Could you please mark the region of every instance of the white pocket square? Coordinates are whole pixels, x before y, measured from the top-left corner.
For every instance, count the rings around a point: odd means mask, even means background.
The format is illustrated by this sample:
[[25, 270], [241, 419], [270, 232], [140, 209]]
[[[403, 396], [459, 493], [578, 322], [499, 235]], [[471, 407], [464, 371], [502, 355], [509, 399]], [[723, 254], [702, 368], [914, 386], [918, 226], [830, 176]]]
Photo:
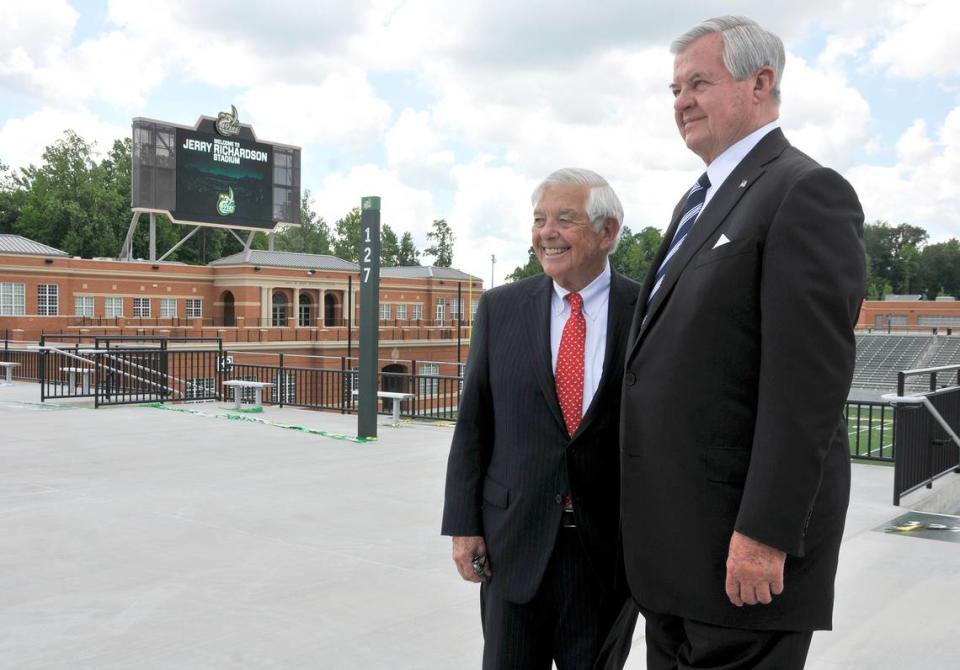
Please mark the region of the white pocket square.
[[721, 234], [721, 235], [711, 249], [715, 249], [728, 243], [731, 241], [725, 234]]

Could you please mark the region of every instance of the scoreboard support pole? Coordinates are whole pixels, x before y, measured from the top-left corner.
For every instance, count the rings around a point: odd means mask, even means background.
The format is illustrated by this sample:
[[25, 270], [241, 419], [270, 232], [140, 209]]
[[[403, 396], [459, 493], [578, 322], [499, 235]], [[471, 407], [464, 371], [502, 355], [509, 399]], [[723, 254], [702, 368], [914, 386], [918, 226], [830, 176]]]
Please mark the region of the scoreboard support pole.
[[132, 216], [124, 242], [119, 255], [119, 260], [125, 260], [130, 261], [133, 257], [133, 253], [132, 248], [134, 235], [138, 226], [140, 212], [135, 210]]
[[380, 251], [380, 196], [362, 197], [360, 229], [360, 332], [359, 355], [358, 438], [377, 438], [377, 395], [379, 315]]

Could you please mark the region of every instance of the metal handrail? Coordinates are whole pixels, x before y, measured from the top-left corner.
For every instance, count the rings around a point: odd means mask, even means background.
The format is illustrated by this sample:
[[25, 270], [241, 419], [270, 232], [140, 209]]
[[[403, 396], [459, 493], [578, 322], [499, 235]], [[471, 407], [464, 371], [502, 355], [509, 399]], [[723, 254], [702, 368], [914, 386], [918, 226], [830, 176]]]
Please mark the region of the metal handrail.
[[[929, 399], [928, 395], [914, 395], [902, 396], [894, 393], [881, 395], [883, 400], [895, 406], [899, 404], [923, 404], [940, 425], [960, 450], [960, 437], [953, 430], [937, 409], [933, 405]], [[947, 366], [950, 367], [960, 367], [960, 366]], [[952, 391], [955, 389], [947, 389]]]

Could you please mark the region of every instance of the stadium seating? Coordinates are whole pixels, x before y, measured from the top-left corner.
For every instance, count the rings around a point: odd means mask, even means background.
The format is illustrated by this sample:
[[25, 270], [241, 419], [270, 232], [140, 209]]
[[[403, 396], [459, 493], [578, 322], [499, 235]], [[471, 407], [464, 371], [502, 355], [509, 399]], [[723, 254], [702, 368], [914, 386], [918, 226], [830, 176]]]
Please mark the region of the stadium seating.
[[[897, 383], [897, 373], [903, 370], [960, 364], [960, 336], [863, 334], [858, 334], [856, 363], [852, 388], [895, 390]], [[925, 390], [929, 383], [927, 377], [916, 377], [908, 386], [908, 390]], [[953, 374], [937, 382], [954, 383], [956, 378]]]

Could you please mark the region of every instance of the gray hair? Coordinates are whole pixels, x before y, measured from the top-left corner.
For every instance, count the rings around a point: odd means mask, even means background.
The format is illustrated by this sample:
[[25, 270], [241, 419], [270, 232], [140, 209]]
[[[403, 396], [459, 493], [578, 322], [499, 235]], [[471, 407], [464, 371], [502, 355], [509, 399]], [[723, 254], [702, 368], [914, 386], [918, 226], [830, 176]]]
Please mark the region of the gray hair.
[[616, 193], [606, 180], [596, 172], [582, 168], [565, 168], [554, 171], [550, 174], [536, 187], [531, 196], [532, 205], [536, 207], [540, 200], [545, 189], [549, 186], [563, 184], [572, 184], [590, 187], [585, 208], [587, 214], [595, 231], [600, 232], [607, 218], [614, 218], [620, 225], [616, 238], [608, 253], [613, 254], [619, 243], [624, 214], [623, 207]]
[[769, 66], [774, 70], [773, 98], [777, 105], [780, 101], [780, 84], [785, 63], [785, 53], [783, 44], [780, 38], [764, 29], [751, 19], [740, 16], [724, 16], [706, 20], [698, 24], [672, 42], [670, 49], [673, 54], [680, 54], [700, 38], [708, 34], [717, 33], [721, 35], [723, 46], [722, 58], [725, 66], [736, 81], [742, 81], [753, 74], [762, 67]]

